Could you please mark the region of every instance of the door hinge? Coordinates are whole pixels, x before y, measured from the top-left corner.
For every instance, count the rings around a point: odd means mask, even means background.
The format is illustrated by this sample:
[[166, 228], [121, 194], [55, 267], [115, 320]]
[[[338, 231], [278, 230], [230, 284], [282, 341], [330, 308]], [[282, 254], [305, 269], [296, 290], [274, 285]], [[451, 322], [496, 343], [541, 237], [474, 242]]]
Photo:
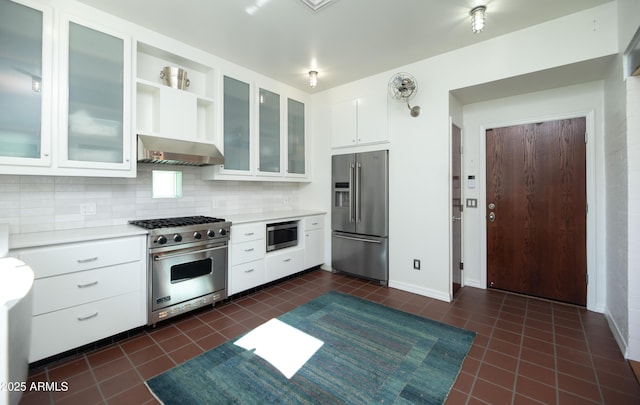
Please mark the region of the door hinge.
[[459, 268], [460, 270], [464, 270], [464, 266], [463, 262], [460, 262], [459, 264]]

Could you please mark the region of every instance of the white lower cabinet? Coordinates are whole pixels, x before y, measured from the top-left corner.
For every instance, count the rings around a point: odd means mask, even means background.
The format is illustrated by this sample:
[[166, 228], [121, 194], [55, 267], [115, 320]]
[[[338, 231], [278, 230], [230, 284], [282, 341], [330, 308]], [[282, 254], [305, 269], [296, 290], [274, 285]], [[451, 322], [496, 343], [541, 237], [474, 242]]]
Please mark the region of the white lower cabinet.
[[259, 222], [236, 225], [233, 225], [231, 230], [230, 261], [228, 280], [228, 296], [256, 287], [265, 283], [265, 268], [264, 261], [266, 246], [265, 231], [266, 227], [264, 223]]
[[265, 284], [265, 260], [256, 260], [249, 262], [232, 266], [230, 270], [230, 295], [256, 287]]
[[33, 296], [31, 348], [28, 362], [37, 361], [146, 324], [146, 242], [145, 235], [113, 238], [21, 249], [13, 252], [33, 269], [35, 277]]
[[32, 340], [29, 361], [33, 362], [116, 334], [142, 325], [139, 312], [141, 292], [133, 292], [127, 294], [113, 297], [35, 316], [32, 319]]
[[304, 268], [306, 269], [324, 264], [324, 214], [310, 217], [304, 219]]
[[[232, 226], [230, 249], [230, 258], [228, 294], [233, 295], [294, 274], [324, 263], [324, 226], [325, 214], [298, 217], [280, 217], [264, 221], [248, 222]], [[298, 245], [266, 253], [266, 230], [267, 224], [286, 221], [298, 221]]]
[[266, 259], [266, 267], [265, 271], [266, 275], [266, 282], [270, 282], [294, 274], [303, 270], [303, 257], [304, 253], [302, 248], [289, 248], [276, 252], [270, 253]]

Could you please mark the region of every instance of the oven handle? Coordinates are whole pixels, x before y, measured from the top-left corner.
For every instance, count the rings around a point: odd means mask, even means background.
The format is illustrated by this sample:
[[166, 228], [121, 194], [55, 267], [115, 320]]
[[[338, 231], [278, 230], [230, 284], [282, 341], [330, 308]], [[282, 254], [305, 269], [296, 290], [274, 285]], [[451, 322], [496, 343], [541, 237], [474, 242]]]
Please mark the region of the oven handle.
[[154, 255], [153, 260], [156, 261], [178, 257], [183, 256], [187, 254], [201, 253], [211, 251], [222, 249], [226, 249], [229, 247], [226, 245], [222, 245], [224, 246], [220, 246], [211, 248], [192, 251], [186, 252], [183, 251], [179, 253], [164, 254], [160, 256], [158, 255]]

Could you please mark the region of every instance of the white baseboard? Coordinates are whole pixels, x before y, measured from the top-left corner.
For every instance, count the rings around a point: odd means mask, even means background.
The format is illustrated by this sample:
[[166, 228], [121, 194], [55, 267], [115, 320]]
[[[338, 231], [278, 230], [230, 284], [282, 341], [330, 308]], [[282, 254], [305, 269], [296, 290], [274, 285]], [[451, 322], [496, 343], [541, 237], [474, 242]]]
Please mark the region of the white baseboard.
[[425, 296], [447, 302], [451, 302], [451, 297], [447, 294], [436, 290], [425, 288], [414, 286], [416, 285], [406, 283], [393, 281], [389, 281], [389, 287], [395, 288], [401, 290]]
[[623, 355], [627, 358], [627, 344], [625, 340], [614, 319], [610, 315], [610, 313], [606, 312], [604, 314], [610, 329]]

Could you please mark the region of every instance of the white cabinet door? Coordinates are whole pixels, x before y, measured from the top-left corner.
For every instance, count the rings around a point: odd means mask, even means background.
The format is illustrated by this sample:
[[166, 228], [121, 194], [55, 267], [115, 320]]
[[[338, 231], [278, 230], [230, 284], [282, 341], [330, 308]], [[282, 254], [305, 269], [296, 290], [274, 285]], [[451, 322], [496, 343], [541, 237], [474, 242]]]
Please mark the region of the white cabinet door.
[[333, 105], [331, 113], [332, 125], [332, 147], [335, 148], [361, 145], [379, 143], [388, 141], [388, 107], [386, 94], [373, 95], [366, 96]]
[[324, 263], [324, 233], [323, 229], [313, 229], [305, 231], [304, 250], [304, 269], [308, 269], [312, 267], [318, 266]]
[[251, 84], [228, 76], [223, 76], [223, 152], [225, 159], [224, 165], [220, 168], [221, 173], [230, 174], [252, 174], [254, 170], [251, 157], [253, 143], [251, 135], [252, 126], [251, 123]]
[[306, 139], [305, 124], [305, 107], [304, 103], [288, 98], [287, 101], [287, 135], [286, 139], [287, 157], [286, 176], [305, 176], [307, 171], [306, 164], [306, 150], [305, 143]]
[[61, 17], [60, 50], [59, 138], [59, 150], [58, 165], [62, 167], [118, 170], [129, 171], [132, 165], [131, 118], [131, 37], [117, 33], [63, 16]]
[[272, 253], [266, 257], [266, 282], [270, 282], [296, 273], [302, 270], [303, 264], [303, 249], [284, 249], [276, 253]]
[[281, 159], [282, 153], [281, 110], [281, 98], [279, 94], [259, 87], [258, 94], [258, 162], [258, 173], [265, 175], [282, 175], [282, 163]]
[[1, 1], [0, 6], [0, 54], [0, 74], [2, 81], [0, 88], [0, 100], [4, 100], [0, 109], [0, 163], [3, 173], [21, 173], [20, 166], [47, 167], [51, 165], [51, 107], [53, 82], [51, 69], [53, 13], [51, 9], [39, 3], [28, 1]]
[[337, 147], [354, 146], [357, 142], [357, 100], [350, 100], [332, 106], [331, 112], [332, 144], [333, 147]]
[[357, 118], [358, 126], [358, 144], [364, 144], [384, 142], [388, 140], [388, 100], [386, 94], [358, 98]]

